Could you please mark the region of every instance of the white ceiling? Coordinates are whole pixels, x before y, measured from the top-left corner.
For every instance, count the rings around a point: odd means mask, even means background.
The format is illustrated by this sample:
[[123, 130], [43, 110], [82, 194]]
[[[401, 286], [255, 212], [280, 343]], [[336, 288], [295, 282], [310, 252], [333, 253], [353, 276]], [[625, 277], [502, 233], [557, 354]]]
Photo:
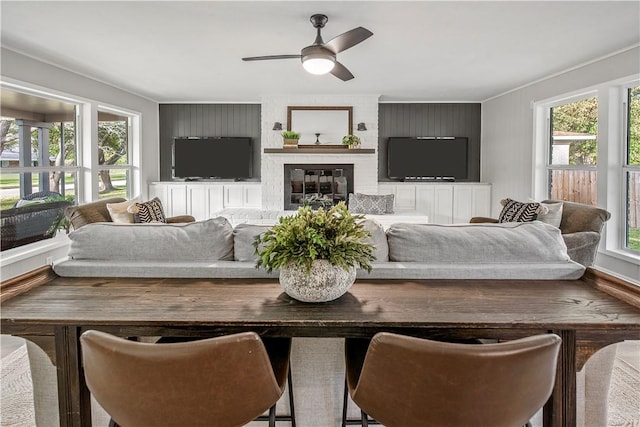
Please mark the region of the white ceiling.
[[[262, 96], [278, 94], [379, 94], [383, 101], [481, 101], [518, 87], [640, 43], [640, 1], [536, 1], [442, 1], [338, 1], [204, 1], [196, 2], [174, 1], [108, 2], [92, 1], [2, 1], [1, 6], [1, 42], [3, 46], [44, 60], [160, 102], [259, 102]], [[313, 13], [325, 13], [330, 19], [322, 33], [325, 40], [361, 25], [374, 33], [371, 38], [337, 56], [356, 77], [345, 83], [331, 75], [317, 76], [307, 74], [297, 59], [253, 62], [242, 62], [241, 57], [280, 54], [298, 54], [302, 48], [313, 43], [316, 33], [308, 19]]]

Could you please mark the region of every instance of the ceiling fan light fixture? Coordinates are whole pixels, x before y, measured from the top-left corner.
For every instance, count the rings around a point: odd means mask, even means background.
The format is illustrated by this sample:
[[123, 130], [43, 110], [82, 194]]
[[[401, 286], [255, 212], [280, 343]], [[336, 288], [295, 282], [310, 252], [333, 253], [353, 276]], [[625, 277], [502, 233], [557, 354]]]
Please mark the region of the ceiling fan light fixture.
[[335, 58], [329, 57], [325, 55], [308, 55], [302, 59], [302, 64], [305, 70], [310, 73], [316, 75], [323, 75], [328, 73], [334, 68], [335, 64]]

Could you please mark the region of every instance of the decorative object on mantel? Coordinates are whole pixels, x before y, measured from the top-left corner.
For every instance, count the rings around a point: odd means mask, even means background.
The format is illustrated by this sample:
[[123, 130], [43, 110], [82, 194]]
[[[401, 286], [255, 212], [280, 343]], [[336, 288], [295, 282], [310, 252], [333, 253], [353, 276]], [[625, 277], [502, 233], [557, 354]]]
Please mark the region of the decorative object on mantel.
[[298, 132], [290, 131], [284, 131], [283, 133], [282, 131], [283, 141], [283, 146], [286, 148], [297, 148], [300, 135]]
[[278, 131], [282, 131], [283, 127], [281, 122], [274, 122], [273, 129], [271, 130]]
[[342, 144], [347, 146], [350, 149], [359, 149], [361, 145], [361, 141], [359, 137], [355, 135], [349, 134], [351, 135], [347, 135], [342, 138]]
[[357, 124], [357, 130], [360, 131], [367, 131], [367, 128], [365, 123], [363, 122], [361, 122]]
[[338, 298], [348, 291], [355, 280], [357, 267], [370, 272], [375, 258], [372, 245], [363, 241], [371, 235], [362, 223], [364, 216], [350, 214], [344, 201], [327, 210], [322, 208], [314, 210], [310, 207], [300, 207], [294, 215], [281, 217], [277, 224], [255, 239], [254, 243], [259, 259], [256, 266], [269, 270], [280, 269], [279, 281], [284, 291], [294, 299], [305, 302], [327, 302]]

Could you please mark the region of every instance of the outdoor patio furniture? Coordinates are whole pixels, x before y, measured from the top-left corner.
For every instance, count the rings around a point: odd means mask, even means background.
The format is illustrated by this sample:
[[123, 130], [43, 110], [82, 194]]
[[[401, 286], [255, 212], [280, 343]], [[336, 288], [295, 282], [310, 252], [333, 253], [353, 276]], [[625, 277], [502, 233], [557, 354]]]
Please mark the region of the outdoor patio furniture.
[[60, 200], [51, 202], [37, 203], [30, 205], [12, 208], [0, 211], [1, 227], [1, 250], [5, 250], [41, 240], [54, 237], [64, 217], [64, 213], [66, 208], [72, 204], [68, 201]]

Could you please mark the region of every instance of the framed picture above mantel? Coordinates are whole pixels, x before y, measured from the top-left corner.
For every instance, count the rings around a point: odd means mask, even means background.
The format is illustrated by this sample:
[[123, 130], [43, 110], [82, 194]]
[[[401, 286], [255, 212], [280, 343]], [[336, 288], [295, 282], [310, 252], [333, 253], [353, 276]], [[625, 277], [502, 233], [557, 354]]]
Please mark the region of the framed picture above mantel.
[[306, 146], [310, 145], [317, 146], [342, 145], [342, 138], [346, 135], [352, 134], [353, 128], [353, 107], [349, 106], [289, 106], [287, 109], [287, 130], [300, 133], [299, 146]]

